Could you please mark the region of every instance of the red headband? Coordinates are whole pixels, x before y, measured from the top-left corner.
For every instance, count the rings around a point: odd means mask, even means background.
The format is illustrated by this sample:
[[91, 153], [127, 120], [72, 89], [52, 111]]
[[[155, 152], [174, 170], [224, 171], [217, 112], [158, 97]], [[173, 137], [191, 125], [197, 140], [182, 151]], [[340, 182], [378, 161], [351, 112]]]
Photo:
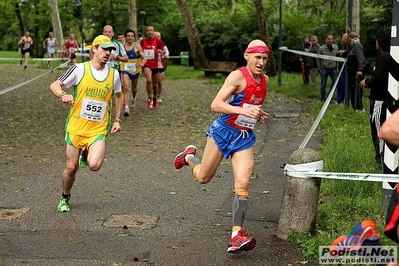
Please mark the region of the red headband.
[[266, 46], [254, 46], [252, 47], [248, 47], [245, 51], [245, 53], [264, 53], [269, 54], [270, 52], [269, 48]]

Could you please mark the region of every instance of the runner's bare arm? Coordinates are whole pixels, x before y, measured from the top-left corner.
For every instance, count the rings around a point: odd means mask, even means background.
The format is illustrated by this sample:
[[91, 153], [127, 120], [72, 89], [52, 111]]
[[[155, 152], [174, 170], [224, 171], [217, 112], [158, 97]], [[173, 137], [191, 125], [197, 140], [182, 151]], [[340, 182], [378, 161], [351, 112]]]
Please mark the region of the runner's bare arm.
[[123, 96], [122, 92], [118, 92], [114, 95], [116, 96], [115, 103], [115, 119], [112, 124], [111, 133], [112, 134], [116, 133], [120, 131], [121, 131], [121, 124], [120, 119], [122, 111], [123, 103]]
[[138, 53], [142, 59], [141, 64], [143, 64], [144, 65], [147, 61], [147, 59], [140, 44], [138, 44], [136, 45]]
[[65, 85], [59, 80], [57, 80], [50, 85], [50, 89], [54, 95], [60, 98], [61, 98], [62, 101], [67, 104], [72, 105], [74, 104], [74, 100], [72, 95], [67, 93], [61, 89]]
[[387, 119], [382, 125], [378, 135], [379, 138], [397, 147], [399, 147], [399, 109], [392, 114], [392, 116]]

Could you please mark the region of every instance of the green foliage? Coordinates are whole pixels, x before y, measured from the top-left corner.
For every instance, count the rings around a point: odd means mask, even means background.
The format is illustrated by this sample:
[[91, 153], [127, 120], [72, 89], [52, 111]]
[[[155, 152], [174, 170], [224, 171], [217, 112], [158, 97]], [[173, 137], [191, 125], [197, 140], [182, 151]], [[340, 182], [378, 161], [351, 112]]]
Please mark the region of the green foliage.
[[[235, 61], [239, 66], [245, 64], [242, 57], [242, 53], [249, 41], [255, 38], [259, 38], [259, 30], [253, 0], [235, 1], [235, 10], [232, 5], [233, 1], [219, 0], [190, 0], [188, 3], [202, 43], [206, 58], [212, 60]], [[294, 49], [301, 49], [303, 34], [318, 35], [319, 43], [323, 45], [326, 34], [332, 33], [336, 42], [341, 47], [340, 38], [346, 27], [346, 0], [300, 0], [298, 1], [283, 1], [283, 16], [282, 45]], [[74, 4], [72, 0], [57, 0], [65, 38], [72, 31], [80, 42], [82, 38], [80, 31], [81, 23], [81, 17], [83, 13], [83, 26], [87, 42], [90, 43], [96, 35], [100, 34], [104, 25], [109, 24], [113, 26], [116, 33], [124, 32], [128, 26], [128, 17], [129, 1], [114, 0], [104, 1], [84, 0], [82, 6]], [[32, 57], [42, 57], [44, 52], [41, 45], [51, 27], [51, 18], [48, 6], [48, 0], [30, 0], [28, 5], [20, 4], [20, 0], [0, 0], [0, 27], [4, 33], [4, 37], [0, 42], [0, 50], [17, 51], [17, 43], [23, 31], [25, 22], [27, 28], [31, 30], [31, 34], [34, 41]], [[190, 51], [187, 35], [176, 0], [148, 0], [146, 1], [136, 1], [138, 30], [142, 31], [144, 25], [151, 24], [160, 32], [172, 55], [178, 55], [182, 51]], [[381, 29], [390, 27], [392, 18], [392, 1], [376, 0], [363, 0], [360, 5], [361, 39], [368, 63], [368, 70], [371, 69], [376, 56], [374, 34]], [[277, 58], [279, 31], [279, 8], [280, 0], [263, 0], [267, 27], [275, 58]], [[288, 72], [300, 72], [300, 66], [297, 55], [283, 52], [282, 61], [283, 69]], [[140, 11], [146, 11], [146, 16], [140, 15]]]
[[204, 77], [204, 76], [203, 72], [194, 70], [194, 67], [190, 67], [188, 68], [185, 66], [177, 65], [173, 65], [169, 64], [165, 73], [166, 74], [168, 79], [174, 79], [172, 80], [181, 79], [191, 79], [200, 78]]

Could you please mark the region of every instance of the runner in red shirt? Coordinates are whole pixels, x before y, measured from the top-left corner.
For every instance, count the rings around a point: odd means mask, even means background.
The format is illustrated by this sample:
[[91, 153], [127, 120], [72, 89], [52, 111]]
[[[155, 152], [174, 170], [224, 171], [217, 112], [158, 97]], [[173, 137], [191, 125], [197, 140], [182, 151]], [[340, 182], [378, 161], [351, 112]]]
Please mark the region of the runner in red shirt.
[[143, 68], [143, 71], [146, 77], [146, 87], [148, 95], [147, 108], [157, 108], [157, 101], [156, 97], [158, 92], [158, 82], [160, 70], [158, 67], [158, 54], [160, 53], [165, 54], [165, 46], [164, 42], [160, 39], [154, 37], [154, 26], [147, 26], [146, 31], [146, 38], [143, 38], [140, 42], [147, 60]]
[[78, 47], [78, 42], [76, 41], [75, 36], [72, 32], [69, 36], [69, 38], [65, 41], [64, 46], [65, 51], [68, 56], [69, 54], [69, 57], [71, 61], [69, 65], [72, 65], [76, 63], [76, 51], [79, 46]]

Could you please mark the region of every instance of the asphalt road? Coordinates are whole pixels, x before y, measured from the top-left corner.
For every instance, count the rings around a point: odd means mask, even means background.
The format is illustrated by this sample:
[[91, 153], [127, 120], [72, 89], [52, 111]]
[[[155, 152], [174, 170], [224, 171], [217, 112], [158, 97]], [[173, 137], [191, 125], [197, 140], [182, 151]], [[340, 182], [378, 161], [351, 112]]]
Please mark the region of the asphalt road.
[[[65, 164], [63, 128], [67, 110], [49, 91], [48, 86], [61, 73], [56, 71], [36, 81], [1, 95], [0, 120], [2, 125], [0, 131], [0, 161], [2, 169], [0, 179], [0, 265], [304, 265], [303, 258], [294, 245], [275, 237], [284, 184], [283, 164], [288, 162], [289, 157], [302, 141], [311, 122], [303, 116], [303, 103], [292, 101], [273, 93], [273, 88], [269, 88], [269, 97], [263, 108], [271, 114], [267, 122], [256, 127], [257, 142], [254, 148], [256, 163], [250, 189], [250, 200], [244, 227], [257, 239], [257, 246], [254, 250], [234, 255], [226, 253], [231, 227], [231, 206], [233, 195], [233, 174], [229, 160], [223, 160], [216, 175], [209, 184], [201, 185], [192, 176], [188, 167], [178, 171], [173, 168], [173, 157], [188, 144], [195, 144], [199, 149], [199, 157], [205, 144], [205, 132], [210, 123], [209, 105], [218, 88], [200, 81], [165, 81], [164, 101], [157, 110], [146, 110], [145, 104], [144, 80], [140, 81], [138, 104], [129, 118], [123, 118], [122, 132], [108, 137], [106, 160], [100, 172], [92, 172], [86, 168], [79, 170], [72, 192], [71, 211], [67, 213], [58, 213], [56, 209], [61, 192], [61, 172]], [[35, 76], [44, 71], [21, 72], [19, 68], [11, 68], [7, 75], [16, 75], [15, 81], [7, 81], [0, 86], [1, 90]], [[318, 138], [312, 138], [307, 147], [317, 149], [319, 144]], [[299, 118], [287, 118], [284, 114], [300, 114]], [[185, 90], [192, 102], [187, 102]]]

